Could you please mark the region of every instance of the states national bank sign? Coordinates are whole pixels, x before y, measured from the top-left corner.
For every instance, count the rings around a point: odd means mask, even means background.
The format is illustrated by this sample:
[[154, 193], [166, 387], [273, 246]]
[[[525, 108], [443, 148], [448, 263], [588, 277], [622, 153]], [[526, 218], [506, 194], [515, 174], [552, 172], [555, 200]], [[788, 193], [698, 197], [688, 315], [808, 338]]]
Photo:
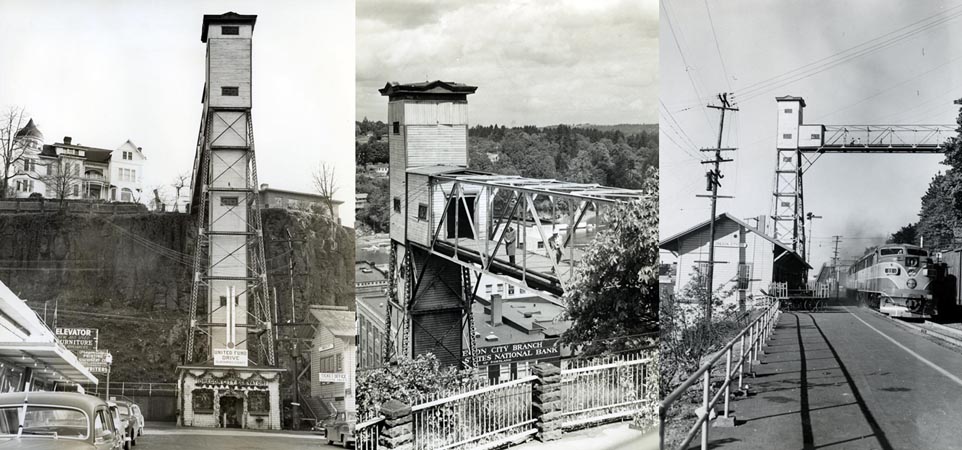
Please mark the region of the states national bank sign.
[[473, 361], [474, 365], [485, 365], [502, 364], [525, 361], [532, 361], [559, 358], [560, 354], [559, 347], [557, 339], [551, 339], [537, 341], [490, 346], [480, 347], [476, 348], [475, 355], [466, 361]]

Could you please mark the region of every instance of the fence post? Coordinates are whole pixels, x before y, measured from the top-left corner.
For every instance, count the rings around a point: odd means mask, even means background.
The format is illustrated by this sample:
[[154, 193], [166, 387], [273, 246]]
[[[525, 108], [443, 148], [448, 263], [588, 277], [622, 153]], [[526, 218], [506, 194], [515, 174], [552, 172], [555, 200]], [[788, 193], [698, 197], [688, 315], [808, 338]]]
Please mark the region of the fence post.
[[380, 413], [385, 417], [384, 424], [380, 431], [378, 442], [379, 446], [383, 448], [409, 450], [413, 448], [412, 417], [412, 412], [410, 406], [399, 401], [393, 399], [386, 402], [381, 406]]
[[561, 371], [559, 367], [546, 363], [534, 364], [532, 372], [537, 377], [532, 388], [532, 408], [537, 430], [536, 438], [543, 442], [559, 439], [562, 433], [561, 420]]

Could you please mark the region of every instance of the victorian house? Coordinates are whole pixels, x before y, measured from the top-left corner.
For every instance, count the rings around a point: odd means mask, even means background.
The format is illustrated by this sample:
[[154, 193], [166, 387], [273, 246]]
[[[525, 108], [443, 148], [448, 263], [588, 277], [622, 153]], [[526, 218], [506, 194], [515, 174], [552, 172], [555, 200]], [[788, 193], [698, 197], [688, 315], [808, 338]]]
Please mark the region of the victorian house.
[[17, 166], [17, 174], [9, 184], [14, 198], [42, 197], [52, 199], [82, 199], [127, 202], [140, 202], [143, 194], [143, 175], [146, 158], [142, 150], [129, 140], [114, 150], [85, 146], [73, 143], [71, 137], [66, 136], [61, 143], [45, 144], [43, 135], [31, 118], [27, 125], [17, 133], [16, 138], [24, 152], [21, 162]]

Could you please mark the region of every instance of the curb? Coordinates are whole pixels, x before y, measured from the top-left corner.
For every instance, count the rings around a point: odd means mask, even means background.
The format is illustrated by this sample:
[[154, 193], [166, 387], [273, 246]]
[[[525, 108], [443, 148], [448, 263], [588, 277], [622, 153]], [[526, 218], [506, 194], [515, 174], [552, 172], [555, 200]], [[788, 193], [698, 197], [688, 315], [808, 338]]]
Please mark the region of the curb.
[[[947, 333], [934, 329], [926, 328], [910, 323], [894, 319], [885, 314], [881, 313], [870, 308], [867, 308], [867, 310], [888, 320], [898, 325], [939, 340], [955, 347], [962, 348], [962, 338], [958, 337], [954, 337]], [[924, 323], [935, 328], [943, 328], [955, 331], [954, 329], [930, 322], [926, 321]]]

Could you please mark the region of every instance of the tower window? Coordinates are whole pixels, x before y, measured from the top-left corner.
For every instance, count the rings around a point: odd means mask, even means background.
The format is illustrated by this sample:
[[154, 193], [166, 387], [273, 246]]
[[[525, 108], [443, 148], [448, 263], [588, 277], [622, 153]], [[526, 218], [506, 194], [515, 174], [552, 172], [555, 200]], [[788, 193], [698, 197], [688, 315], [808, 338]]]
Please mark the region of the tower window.
[[811, 139], [820, 139], [820, 134], [816, 133], [815, 134], [811, 134]]
[[393, 200], [393, 207], [394, 211], [399, 212], [401, 211], [401, 201], [399, 197], [394, 197]]
[[239, 88], [237, 87], [231, 87], [226, 86], [222, 87], [222, 96], [238, 96], [239, 94]]
[[221, 197], [221, 201], [220, 202], [221, 206], [236, 206], [240, 203], [238, 197], [233, 196], [231, 197]]
[[237, 26], [222, 26], [221, 29], [221, 34], [224, 35], [239, 35], [239, 27]]
[[793, 112], [793, 109], [789, 108], [785, 109], [784, 108], [784, 113], [789, 114]]
[[400, 134], [400, 124], [398, 121], [394, 121], [392, 125], [393, 125], [393, 134], [398, 135]]
[[788, 134], [783, 134], [783, 139], [790, 139], [792, 138], [792, 134], [790, 133], [786, 133]]
[[418, 219], [421, 220], [427, 220], [427, 216], [428, 208], [426, 204], [422, 203], [418, 205]]

